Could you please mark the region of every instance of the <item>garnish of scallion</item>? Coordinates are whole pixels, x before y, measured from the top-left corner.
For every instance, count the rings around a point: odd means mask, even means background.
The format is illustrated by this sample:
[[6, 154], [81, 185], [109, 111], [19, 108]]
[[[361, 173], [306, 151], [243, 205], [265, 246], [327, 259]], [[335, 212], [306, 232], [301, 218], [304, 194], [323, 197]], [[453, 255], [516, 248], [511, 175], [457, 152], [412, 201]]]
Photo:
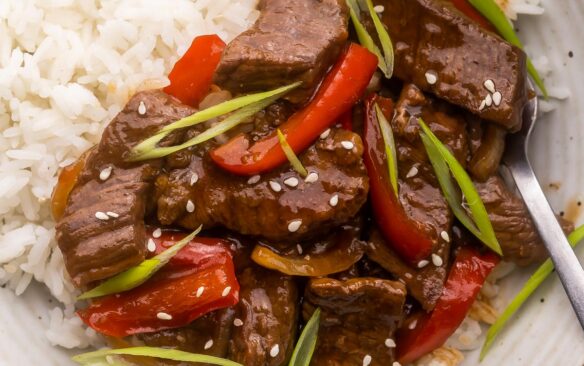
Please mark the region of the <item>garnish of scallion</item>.
[[212, 356], [190, 353], [178, 350], [162, 348], [148, 347], [133, 347], [129, 348], [100, 350], [82, 354], [72, 357], [72, 360], [82, 365], [94, 365], [109, 356], [136, 356], [157, 358], [162, 359], [181, 362], [187, 362], [202, 363], [221, 366], [244, 366], [236, 362], [229, 360]]
[[380, 128], [384, 142], [385, 152], [386, 152], [389, 175], [390, 182], [394, 192], [397, 197], [398, 193], [398, 174], [397, 157], [395, 141], [393, 134], [393, 131], [390, 124], [386, 118], [378, 104], [376, 102], [375, 109], [377, 118]]
[[314, 312], [309, 320], [306, 324], [299, 338], [288, 366], [309, 366], [316, 346], [317, 339], [320, 322], [321, 311], [318, 307]]
[[[153, 150], [157, 149], [157, 144], [167, 136], [174, 130], [193, 126], [230, 113], [239, 109], [243, 113], [239, 114], [240, 122], [247, 117], [241, 118], [241, 116], [245, 116], [247, 112], [255, 110], [259, 111], [267, 106], [265, 101], [271, 101], [271, 103], [287, 93], [301, 85], [300, 81], [287, 86], [281, 87], [270, 91], [252, 94], [236, 98], [197, 112], [192, 115], [179, 120], [166, 126], [155, 135], [143, 141], [132, 149], [132, 153], [128, 161], [136, 161], [149, 159], [152, 157], [145, 157], [152, 153]], [[265, 106], [257, 110], [258, 106]], [[231, 119], [231, 123], [234, 124], [234, 119]], [[156, 155], [163, 153], [159, 151]], [[166, 152], [171, 150], [162, 150]]]
[[198, 229], [161, 253], [152, 258], [144, 260], [143, 262], [107, 280], [91, 290], [84, 293], [77, 298], [77, 300], [84, 300], [108, 295], [128, 291], [137, 287], [144, 283], [150, 278], [194, 238], [202, 229], [202, 225]]
[[393, 45], [390, 37], [374, 9], [371, 0], [366, 0], [368, 13], [371, 17], [383, 50], [383, 54], [361, 21], [359, 15], [361, 11], [358, 0], [346, 0], [350, 12], [350, 16], [360, 43], [377, 57], [379, 61], [378, 66], [388, 80], [392, 77], [394, 65], [394, 54]]
[[283, 151], [290, 163], [293, 168], [303, 177], [307, 177], [308, 173], [306, 169], [301, 162], [291, 147], [288, 143], [285, 136], [278, 127], [277, 134], [281, 147]]
[[[485, 341], [481, 350], [480, 359], [482, 361], [491, 347], [495, 339], [510, 319], [552, 272], [554, 268], [552, 261], [548, 258], [528, 280], [523, 287], [489, 329], [487, 333]], [[584, 238], [584, 225], [579, 227], [568, 236], [568, 240], [572, 247], [578, 245]]]
[[[475, 8], [486, 18], [490, 21], [504, 39], [510, 43], [522, 49], [523, 49], [523, 45], [514, 30], [512, 25], [502, 10], [494, 0], [468, 0], [471, 5]], [[527, 62], [528, 71], [533, 80], [542, 93], [544, 98], [548, 99], [548, 93], [544, 83], [534, 66], [531, 60], [528, 57]]]
[[[420, 133], [421, 138], [437, 177], [443, 193], [450, 207], [457, 218], [468, 230], [492, 250], [497, 254], [502, 255], [502, 251], [494, 232], [494, 230], [485, 207], [471, 179], [463, 167], [452, 154], [448, 149], [433, 133], [421, 118], [418, 120], [422, 130]], [[463, 206], [462, 198], [460, 192], [466, 199], [466, 203], [470, 211], [470, 214]], [[459, 189], [454, 185], [457, 184]]]

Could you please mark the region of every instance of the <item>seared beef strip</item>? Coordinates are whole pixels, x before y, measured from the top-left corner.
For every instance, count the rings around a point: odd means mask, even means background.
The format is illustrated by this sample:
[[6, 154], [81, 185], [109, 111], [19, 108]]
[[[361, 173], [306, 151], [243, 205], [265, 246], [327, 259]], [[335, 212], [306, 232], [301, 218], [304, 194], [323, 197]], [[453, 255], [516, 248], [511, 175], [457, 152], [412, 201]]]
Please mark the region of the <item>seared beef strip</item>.
[[277, 366], [286, 364], [292, 353], [296, 337], [296, 333], [299, 311], [299, 296], [297, 286], [293, 278], [279, 273], [267, 270], [257, 266], [251, 266], [238, 275], [238, 280], [241, 286], [240, 295], [240, 301], [235, 307], [235, 318], [241, 320], [243, 325], [234, 327], [229, 347], [229, 358], [244, 365], [265, 366]]
[[228, 45], [223, 54], [215, 76], [215, 83], [235, 93], [268, 90], [297, 81], [303, 82], [299, 90], [290, 94], [287, 98], [300, 103], [310, 96], [328, 69], [336, 60], [348, 37], [348, 11], [344, 0], [263, 0], [260, 4], [260, 17], [251, 28], [238, 36]]
[[[518, 48], [509, 44], [495, 34], [485, 30], [454, 8], [447, 0], [374, 0], [375, 5], [384, 5], [382, 18], [394, 43], [395, 53], [395, 76], [407, 82], [411, 82], [447, 101], [462, 107], [484, 119], [494, 122], [509, 130], [516, 131], [520, 127], [522, 110], [527, 101], [526, 75], [526, 55]], [[496, 89], [502, 96], [500, 105], [493, 104], [488, 108], [483, 102], [490, 92], [484, 87], [485, 80], [492, 80]], [[427, 78], [426, 73], [436, 77], [436, 82], [431, 84], [433, 77]]]
[[[486, 136], [484, 132], [476, 133], [477, 126], [470, 125], [470, 140], [468, 136], [468, 129], [465, 116], [459, 113], [445, 103], [426, 96], [415, 85], [406, 85], [396, 107], [396, 116], [393, 122], [395, 136], [403, 136], [411, 142], [418, 138], [419, 127], [415, 119], [410, 117], [422, 117], [442, 142], [447, 145], [460, 162], [465, 166], [471, 151], [473, 158], [470, 162], [479, 154], [483, 145], [489, 145], [493, 148], [500, 143], [504, 133], [496, 126], [490, 127], [492, 136]], [[523, 202], [509, 191], [502, 180], [496, 175], [489, 177], [482, 183], [475, 183], [492, 221], [505, 258], [521, 265], [527, 265], [541, 260], [546, 257], [547, 253], [541, 242]], [[415, 156], [416, 159], [427, 159], [425, 150], [421, 149], [403, 148], [399, 137], [396, 140], [398, 148], [398, 155]], [[502, 147], [499, 145], [496, 155], [502, 154]], [[492, 159], [498, 161], [501, 156], [493, 156]], [[425, 220], [436, 219], [435, 214]], [[428, 209], [420, 210], [427, 215]], [[434, 196], [426, 196], [427, 201]], [[403, 172], [401, 163], [399, 167]], [[420, 146], [418, 141], [415, 146]], [[441, 192], [436, 192], [442, 196]]]
[[402, 260], [391, 248], [384, 240], [377, 229], [373, 229], [368, 244], [367, 252], [367, 257], [378, 264], [387, 271], [393, 274], [406, 284], [408, 294], [415, 298], [422, 306], [424, 310], [429, 311], [433, 309], [442, 293], [444, 282], [448, 274], [448, 266], [450, 254], [450, 244], [444, 241], [440, 242], [439, 246], [434, 252], [440, 259], [441, 266], [436, 266], [433, 260], [422, 268], [414, 268]]
[[[245, 235], [260, 236], [272, 241], [298, 241], [324, 232], [329, 228], [345, 223], [357, 213], [367, 199], [368, 187], [368, 177], [361, 158], [363, 147], [359, 136], [349, 131], [334, 129], [326, 139], [321, 139], [300, 155], [300, 159], [315, 181], [307, 182], [287, 164], [266, 174], [254, 178], [234, 176], [218, 168], [201, 149], [189, 151], [174, 157], [168, 172], [160, 176], [156, 183], [156, 194], [158, 205], [158, 220], [165, 225], [176, 224], [193, 229], [202, 224], [206, 229], [219, 225]], [[355, 145], [351, 150], [341, 147], [343, 141], [350, 141]], [[338, 203], [333, 206], [329, 202], [334, 195], [338, 195]], [[193, 203], [194, 211], [188, 213], [187, 206], [189, 200]], [[191, 184], [192, 174], [198, 174], [198, 182]], [[293, 227], [295, 220], [301, 220], [297, 230]]]
[[[475, 184], [488, 212], [498, 240], [501, 246], [505, 259], [521, 265], [526, 265], [543, 261], [549, 255], [538, 234], [523, 201], [511, 192], [499, 176], [492, 176], [485, 182]], [[566, 233], [573, 231], [573, 225], [568, 221], [558, 218]]]
[[343, 281], [327, 278], [311, 279], [306, 289], [305, 300], [303, 311], [304, 319], [308, 320], [315, 309], [319, 306], [322, 311], [316, 349], [310, 365], [321, 366], [351, 366], [364, 364], [364, 359], [367, 354], [371, 357], [371, 365], [391, 365], [395, 360], [395, 348], [386, 346], [386, 341], [394, 339], [394, 333], [402, 320], [406, 292], [403, 284], [399, 282], [373, 278], [356, 278]]
[[[187, 326], [182, 328], [164, 330], [159, 332], [138, 334], [138, 339], [148, 346], [153, 347], [173, 348], [188, 352], [209, 355], [224, 358], [227, 356], [230, 341], [232, 333], [232, 327], [235, 316], [235, 310], [232, 308], [227, 308], [209, 313], [199, 318]], [[158, 365], [175, 364], [171, 362], [167, 363], [163, 363], [159, 360]], [[212, 345], [206, 348], [210, 344]]]
[[[240, 284], [240, 302], [234, 307], [220, 310], [204, 315], [186, 327], [139, 335], [138, 339], [149, 346], [174, 348], [189, 352], [211, 355], [231, 359], [244, 365], [265, 366], [278, 366], [286, 364], [293, 350], [299, 313], [299, 296], [297, 286], [293, 278], [253, 265], [252, 265], [238, 273], [238, 280]], [[276, 345], [279, 352], [274, 356], [269, 354]]]
[[[149, 161], [144, 163], [130, 164], [124, 162], [131, 148], [144, 139], [151, 136], [162, 126], [193, 113], [191, 108], [183, 105], [177, 100], [159, 91], [137, 93], [107, 127], [97, 148], [91, 152], [75, 186], [71, 193], [63, 216], [57, 224], [56, 238], [65, 260], [66, 267], [76, 286], [83, 286], [91, 282], [107, 278], [143, 261], [145, 257], [146, 234], [144, 224], [144, 217], [152, 202], [148, 200], [153, 191], [154, 180], [158, 174], [161, 167], [161, 161]], [[101, 172], [111, 168], [111, 174], [104, 179], [100, 178]], [[146, 112], [142, 115], [137, 111], [142, 102], [146, 108]]]

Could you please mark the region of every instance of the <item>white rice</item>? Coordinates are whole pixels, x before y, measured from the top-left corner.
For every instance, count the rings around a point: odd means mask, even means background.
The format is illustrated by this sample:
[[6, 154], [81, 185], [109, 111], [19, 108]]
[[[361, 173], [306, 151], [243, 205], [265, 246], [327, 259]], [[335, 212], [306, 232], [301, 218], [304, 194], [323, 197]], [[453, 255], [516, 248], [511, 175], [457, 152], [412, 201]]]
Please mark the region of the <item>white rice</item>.
[[33, 278], [46, 284], [53, 296], [68, 306], [65, 311], [58, 307], [50, 312], [50, 328], [46, 333], [52, 343], [66, 347], [84, 347], [96, 341], [94, 332], [83, 329], [81, 322], [73, 313], [74, 289], [65, 272], [61, 252], [56, 249], [54, 225], [51, 218], [49, 202], [59, 169], [73, 162], [80, 154], [98, 141], [104, 127], [121, 109], [131, 95], [141, 88], [159, 87], [167, 84], [166, 76], [180, 54], [184, 53], [195, 35], [217, 33], [226, 41], [248, 28], [257, 16], [256, 0], [121, 0], [1, 0], [0, 5], [0, 198], [0, 283], [21, 295]]
[[[79, 155], [98, 141], [104, 127], [121, 109], [129, 98], [138, 90], [166, 85], [166, 76], [174, 62], [187, 48], [195, 35], [215, 33], [227, 41], [248, 27], [258, 17], [253, 0], [0, 0], [0, 283], [21, 295], [33, 279], [43, 283], [64, 306], [50, 310], [50, 326], [45, 335], [54, 344], [69, 348], [85, 347], [98, 344], [99, 338], [92, 330], [84, 328], [73, 310], [75, 291], [64, 269], [62, 254], [56, 247], [54, 225], [50, 213], [50, 198], [59, 169], [73, 162]], [[481, 331], [477, 321], [468, 318], [449, 342], [460, 349], [476, 348]], [[453, 348], [442, 348], [417, 364], [432, 365], [455, 365], [463, 356]], [[515, 19], [518, 13], [541, 14], [540, 0], [511, 0], [505, 10], [510, 19]], [[550, 71], [545, 56], [532, 60], [545, 77]], [[568, 98], [569, 90], [549, 90], [555, 97]], [[546, 110], [554, 106], [541, 105]]]

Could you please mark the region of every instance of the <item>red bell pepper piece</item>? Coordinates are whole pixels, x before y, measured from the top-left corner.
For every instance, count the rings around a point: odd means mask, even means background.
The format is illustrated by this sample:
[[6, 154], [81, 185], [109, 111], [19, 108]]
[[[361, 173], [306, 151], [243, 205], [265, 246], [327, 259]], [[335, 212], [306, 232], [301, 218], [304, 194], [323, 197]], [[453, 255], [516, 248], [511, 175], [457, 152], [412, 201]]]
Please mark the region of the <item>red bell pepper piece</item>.
[[[114, 337], [124, 337], [133, 334], [151, 332], [184, 326], [208, 312], [235, 305], [239, 299], [239, 285], [236, 278], [232, 256], [225, 241], [216, 239], [195, 238], [164, 267], [143, 285], [129, 291], [97, 299], [86, 309], [78, 311], [80, 318], [93, 329], [103, 334]], [[157, 245], [157, 253], [186, 235], [185, 234], [173, 233], [154, 240]], [[161, 313], [169, 314], [171, 319], [161, 319], [157, 316]]]
[[195, 38], [186, 53], [177, 61], [169, 75], [171, 84], [163, 89], [165, 92], [177, 98], [182, 102], [193, 107], [197, 107], [199, 103], [208, 92], [211, 86], [214, 73], [220, 61], [222, 53], [226, 45], [217, 35], [203, 35]]
[[[377, 58], [362, 46], [352, 43], [343, 53], [335, 65], [325, 78], [315, 96], [307, 106], [290, 117], [291, 118], [279, 127], [294, 152], [298, 154], [309, 146], [328, 127], [338, 121], [340, 117], [354, 105], [363, 94], [371, 78], [377, 67]], [[224, 145], [211, 152], [211, 156], [215, 163], [230, 172], [241, 175], [254, 175], [268, 171], [287, 161], [286, 157], [280, 145], [276, 130], [263, 139], [253, 143], [243, 134], [237, 136]]]
[[417, 264], [421, 260], [426, 258], [431, 254], [432, 242], [407, 215], [396, 196], [390, 183], [383, 138], [378, 122], [374, 106], [376, 102], [390, 122], [393, 115], [393, 104], [390, 99], [373, 96], [366, 100], [365, 107], [364, 150], [364, 160], [370, 180], [370, 189], [371, 201], [375, 219], [381, 232], [386, 240], [401, 257], [413, 264]]
[[457, 9], [473, 20], [481, 26], [489, 31], [496, 32], [496, 31], [493, 25], [478, 11], [466, 0], [449, 0]]
[[443, 345], [461, 324], [476, 298], [486, 278], [501, 258], [491, 251], [480, 252], [476, 247], [466, 246], [460, 249], [457, 254], [441, 296], [431, 314], [423, 314], [417, 321], [416, 327], [412, 330], [404, 328], [398, 333], [397, 342], [397, 352], [399, 362], [404, 365], [412, 362], [426, 354]]

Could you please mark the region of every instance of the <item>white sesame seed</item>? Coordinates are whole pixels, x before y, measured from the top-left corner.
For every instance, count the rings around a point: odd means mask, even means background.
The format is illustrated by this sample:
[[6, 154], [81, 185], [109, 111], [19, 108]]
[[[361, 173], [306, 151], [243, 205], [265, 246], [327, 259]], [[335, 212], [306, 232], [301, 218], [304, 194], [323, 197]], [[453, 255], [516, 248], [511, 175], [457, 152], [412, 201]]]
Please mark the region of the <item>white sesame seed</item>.
[[271, 188], [274, 192], [280, 192], [282, 189], [281, 185], [277, 182], [273, 181], [270, 181], [269, 184]]
[[226, 297], [231, 291], [231, 286], [227, 286], [223, 291], [222, 293], [222, 297]]
[[147, 250], [150, 252], [155, 252], [156, 250], [156, 245], [152, 238], [149, 238], [147, 244]]
[[197, 173], [193, 173], [190, 178], [190, 185], [192, 186], [198, 182], [199, 178], [198, 174]]
[[320, 138], [322, 139], [326, 139], [330, 134], [331, 130], [329, 129], [325, 130], [322, 134], [321, 132]]
[[192, 213], [195, 211], [195, 206], [192, 200], [188, 200], [186, 206], [186, 208], [187, 212]]
[[304, 255], [304, 259], [307, 261], [311, 259], [310, 255], [306, 255], [305, 257]]
[[259, 182], [260, 178], [261, 178], [260, 175], [255, 175], [251, 177], [250, 177], [247, 182], [247, 183], [251, 185], [251, 184], [255, 184]]
[[385, 341], [385, 346], [389, 348], [395, 348], [396, 346], [396, 344], [394, 340], [390, 338], [387, 338]]
[[294, 177], [291, 177], [284, 180], [284, 184], [290, 187], [294, 187], [298, 186], [299, 182], [299, 180], [298, 179]]
[[481, 111], [485, 109], [486, 105], [486, 101], [484, 100], [482, 100], [480, 105], [479, 107], [479, 111]]
[[354, 147], [354, 143], [350, 141], [342, 141], [341, 144], [344, 149], [348, 150], [352, 150]]
[[411, 322], [408, 326], [409, 329], [412, 330], [416, 328], [417, 324], [417, 320], [415, 320]]
[[105, 358], [107, 363], [111, 365], [114, 365], [115, 362], [115, 358], [111, 355], [107, 355]]
[[176, 339], [180, 342], [184, 342], [182, 343], [186, 342], [186, 338], [183, 336], [179, 334], [179, 335], [176, 336]]
[[393, 362], [392, 366], [402, 366], [398, 361], [394, 361], [396, 362]]
[[305, 179], [305, 182], [308, 183], [314, 183], [319, 180], [319, 175], [315, 172], [310, 172]]
[[444, 241], [449, 242], [450, 242], [450, 237], [448, 233], [449, 232], [443, 231], [440, 234], [441, 237]]
[[300, 227], [302, 223], [302, 220], [298, 219], [300, 220], [295, 220], [291, 221], [288, 225], [288, 228], [289, 232], [297, 232]]
[[411, 178], [415, 177], [418, 173], [419, 171], [417, 167], [416, 166], [412, 166], [412, 167], [408, 172], [406, 176], [406, 178]]
[[111, 175], [113, 168], [114, 167], [111, 166], [107, 167], [102, 170], [101, 171], [99, 177], [101, 181], [106, 181]]
[[496, 89], [495, 90], [495, 85], [493, 81], [494, 80], [488, 79], [483, 84], [486, 89], [491, 93], [495, 93]]
[[144, 102], [142, 101], [141, 101], [138, 108], [138, 113], [141, 115], [145, 115], [146, 113], [146, 106]]
[[372, 357], [368, 354], [364, 356], [362, 365], [365, 366], [369, 366], [372, 361]]
[[241, 319], [237, 318], [235, 318], [233, 322], [233, 325], [237, 327], [239, 327], [243, 325], [243, 321]]
[[502, 94], [498, 91], [494, 93], [493, 93], [492, 97], [494, 105], [497, 106], [499, 106], [501, 104], [502, 98]]
[[199, 298], [201, 297], [205, 289], [205, 288], [206, 287], [202, 286], [198, 288], [196, 293], [196, 297]]
[[492, 96], [489, 93], [485, 98], [485, 104], [487, 107], [491, 107], [493, 102]]
[[109, 216], [105, 213], [100, 211], [98, 211], [95, 213], [95, 217], [100, 220], [106, 221], [109, 220]]
[[111, 211], [107, 211], [109, 212], [106, 212], [106, 216], [107, 215], [112, 218], [119, 218], [119, 214], [116, 213]]
[[432, 254], [432, 263], [437, 267], [439, 267], [443, 265], [443, 261], [441, 257], [440, 256], [436, 254]]
[[303, 249], [301, 245], [299, 244], [298, 243], [296, 247], [299, 254], [302, 255], [303, 251]]
[[384, 10], [385, 9], [383, 5], [378, 5], [374, 7], [374, 11], [377, 13], [382, 13]]
[[172, 320], [172, 316], [169, 314], [164, 312], [161, 312], [157, 313], [157, 318], [161, 320]]
[[270, 351], [270, 356], [274, 358], [275, 357], [280, 353], [279, 345], [277, 344], [273, 346]]
[[336, 207], [339, 201], [339, 197], [337, 193], [330, 198], [329, 203], [332, 207]]
[[160, 238], [162, 234], [162, 230], [159, 228], [155, 229], [152, 233], [152, 237], [155, 238]]
[[422, 261], [419, 261], [417, 266], [419, 267], [417, 268], [423, 268], [429, 264], [429, 261], [427, 260], [421, 260]]
[[404, 275], [407, 279], [411, 279], [413, 278], [412, 274], [406, 272]]
[[425, 77], [428, 84], [432, 85], [436, 84], [437, 80], [437, 75], [433, 72], [432, 72], [429, 71], [425, 73]]
[[211, 348], [215, 342], [211, 339], [207, 341], [204, 346], [204, 349], [207, 350]]

